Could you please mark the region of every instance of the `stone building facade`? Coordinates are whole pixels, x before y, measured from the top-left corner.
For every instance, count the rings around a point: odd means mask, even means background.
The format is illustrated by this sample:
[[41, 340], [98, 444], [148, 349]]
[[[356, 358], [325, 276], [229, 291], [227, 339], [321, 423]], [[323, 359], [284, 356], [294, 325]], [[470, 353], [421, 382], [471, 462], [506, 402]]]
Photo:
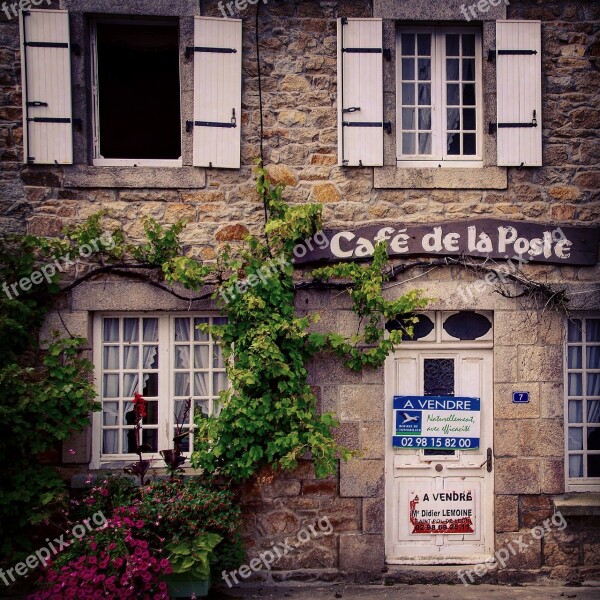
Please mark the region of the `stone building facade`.
[[[265, 163], [272, 180], [286, 184], [285, 198], [294, 203], [323, 202], [326, 227], [341, 230], [371, 224], [406, 226], [488, 218], [509, 222], [592, 228], [600, 221], [599, 107], [600, 7], [592, 0], [488, 2], [467, 23], [458, 0], [437, 3], [418, 0], [268, 0], [260, 10], [258, 40], [260, 51]], [[284, 556], [265, 577], [275, 580], [357, 577], [378, 581], [457, 581], [456, 564], [471, 565], [477, 543], [486, 557], [507, 547], [511, 556], [495, 569], [481, 569], [486, 580], [525, 581], [545, 577], [573, 581], [597, 579], [600, 573], [600, 477], [591, 475], [595, 447], [588, 439], [599, 428], [595, 336], [600, 317], [600, 265], [591, 265], [532, 263], [522, 267], [531, 279], [565, 287], [577, 325], [570, 336], [566, 316], [526, 298], [503, 298], [493, 286], [468, 287], [478, 279], [459, 265], [409, 271], [404, 282], [389, 288], [391, 298], [417, 286], [433, 299], [426, 311], [435, 328], [432, 342], [414, 342], [392, 360], [438, 359], [475, 361], [487, 355], [476, 384], [487, 401], [486, 447], [493, 449], [489, 465], [453, 464], [450, 455], [394, 453], [390, 442], [391, 403], [393, 395], [423, 391], [401, 392], [404, 380], [395, 380], [394, 367], [358, 374], [349, 372], [335, 358], [323, 357], [310, 366], [311, 380], [323, 410], [334, 412], [339, 420], [338, 439], [361, 455], [339, 467], [338, 476], [317, 481], [307, 461], [295, 473], [251, 483], [243, 491], [250, 558], [326, 515], [335, 532]], [[89, 21], [98, 15], [177, 18], [179, 26], [182, 122], [193, 118], [193, 60], [183, 57], [185, 47], [194, 46], [194, 16], [223, 16], [218, 2], [185, 0], [145, 2], [98, 0], [53, 0], [44, 10], [69, 10], [71, 42], [79, 47], [71, 56], [74, 157], [70, 166], [23, 164], [23, 122], [19, 19], [0, 19], [0, 226], [3, 231], [51, 236], [105, 208], [134, 239], [142, 236], [142, 217], [151, 216], [164, 225], [188, 218], [182, 239], [188, 251], [206, 260], [214, 259], [221, 243], [241, 240], [250, 232], [260, 235], [264, 216], [251, 171], [260, 150], [259, 84], [256, 57], [255, 5], [237, 2], [231, 6], [242, 22], [241, 167], [231, 169], [192, 167], [192, 138], [182, 130], [182, 166], [96, 166], [93, 161]], [[480, 33], [483, 92], [480, 113], [481, 165], [460, 168], [396, 166], [397, 30], [416, 26], [461, 28], [467, 25]], [[384, 121], [393, 120], [393, 134], [384, 134], [383, 166], [339, 166], [337, 22], [341, 18], [382, 18], [383, 44], [392, 54], [383, 64]], [[498, 166], [496, 134], [486, 124], [496, 120], [496, 63], [485, 58], [496, 45], [496, 20], [541, 21], [542, 166]], [[94, 358], [102, 334], [98, 319], [164, 315], [214, 314], [217, 307], [207, 300], [191, 305], [135, 280], [105, 278], [87, 282], [65, 298], [48, 319], [45, 334], [54, 329], [88, 338]], [[430, 487], [439, 473], [450, 474], [453, 466], [473, 469], [461, 477], [487, 478], [479, 489], [477, 539], [459, 536], [466, 549], [444, 557], [446, 549], [460, 544], [451, 536], [429, 535], [427, 543], [396, 531], [409, 517], [402, 490], [471, 489]], [[357, 327], [347, 296], [338, 292], [300, 292], [296, 309], [321, 313], [320, 326], [351, 334]], [[76, 477], [103, 466], [97, 431], [90, 431], [65, 444], [57, 460], [66, 476]], [[484, 315], [492, 328], [471, 344], [444, 335], [446, 320], [457, 312]], [[564, 529], [557, 519], [539, 539], [531, 532], [558, 512], [567, 520]], [[529, 403], [515, 403], [513, 393], [528, 392]], [[528, 542], [523, 550], [515, 542], [521, 537]], [[569, 462], [566, 453], [583, 451]]]

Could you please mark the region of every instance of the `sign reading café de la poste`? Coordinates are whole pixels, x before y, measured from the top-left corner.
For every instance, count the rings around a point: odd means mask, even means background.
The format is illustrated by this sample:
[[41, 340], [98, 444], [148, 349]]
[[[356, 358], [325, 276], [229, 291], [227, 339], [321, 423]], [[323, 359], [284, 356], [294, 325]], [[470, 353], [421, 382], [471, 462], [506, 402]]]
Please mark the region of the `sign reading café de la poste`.
[[594, 228], [548, 225], [529, 222], [507, 221], [495, 219], [480, 219], [467, 221], [439, 223], [430, 225], [412, 224], [380, 224], [345, 230], [324, 230], [321, 235], [297, 245], [294, 251], [296, 264], [324, 261], [367, 259], [373, 255], [376, 244], [381, 241], [387, 241], [388, 255], [397, 257], [408, 256], [467, 256], [498, 259], [515, 259], [525, 262], [539, 262], [585, 266], [596, 264], [600, 237], [600, 229]]

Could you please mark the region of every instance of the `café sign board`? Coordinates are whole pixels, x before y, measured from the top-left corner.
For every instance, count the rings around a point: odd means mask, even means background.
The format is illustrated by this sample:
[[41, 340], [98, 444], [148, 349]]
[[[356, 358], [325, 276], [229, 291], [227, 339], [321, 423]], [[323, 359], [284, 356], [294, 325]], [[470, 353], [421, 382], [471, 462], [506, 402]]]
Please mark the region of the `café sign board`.
[[409, 492], [409, 517], [412, 528], [411, 534], [470, 534], [475, 533], [475, 495], [473, 490], [453, 490], [443, 491], [418, 490]]
[[531, 222], [490, 219], [470, 220], [438, 223], [429, 225], [401, 223], [372, 225], [344, 230], [325, 230], [294, 247], [294, 263], [298, 265], [312, 262], [366, 259], [373, 255], [376, 244], [381, 241], [386, 241], [389, 255], [394, 257], [417, 256], [439, 257], [450, 256], [464, 256], [570, 265], [596, 265], [600, 233], [600, 228], [547, 225]]
[[480, 447], [480, 399], [471, 397], [431, 396], [393, 396], [393, 414], [394, 432], [391, 443], [394, 447], [410, 449], [453, 449], [472, 450]]

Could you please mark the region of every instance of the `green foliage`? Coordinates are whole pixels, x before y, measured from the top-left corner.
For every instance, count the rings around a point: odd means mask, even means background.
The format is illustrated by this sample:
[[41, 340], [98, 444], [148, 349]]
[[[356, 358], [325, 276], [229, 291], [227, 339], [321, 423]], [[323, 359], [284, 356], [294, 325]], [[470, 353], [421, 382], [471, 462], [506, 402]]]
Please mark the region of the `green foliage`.
[[199, 534], [193, 538], [183, 541], [174, 541], [168, 544], [166, 548], [169, 561], [173, 570], [173, 574], [177, 576], [181, 576], [185, 575], [188, 579], [197, 581], [206, 580], [210, 576], [213, 557], [215, 547], [224, 539], [218, 534], [205, 532]]
[[143, 224], [147, 240], [145, 244], [132, 248], [133, 255], [137, 260], [154, 265], [160, 266], [179, 256], [182, 250], [179, 240], [179, 235], [186, 225], [186, 221], [179, 221], [173, 225], [166, 228], [161, 225], [152, 218], [148, 217], [144, 219]]

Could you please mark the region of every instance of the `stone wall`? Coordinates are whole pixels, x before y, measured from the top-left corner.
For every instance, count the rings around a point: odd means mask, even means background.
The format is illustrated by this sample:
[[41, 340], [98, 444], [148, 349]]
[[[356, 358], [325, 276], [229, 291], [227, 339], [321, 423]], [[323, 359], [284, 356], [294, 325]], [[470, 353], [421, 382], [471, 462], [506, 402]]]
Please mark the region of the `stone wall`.
[[[261, 8], [260, 41], [264, 114], [264, 153], [271, 179], [288, 184], [285, 196], [291, 202], [321, 201], [327, 226], [370, 222], [432, 222], [482, 216], [588, 226], [600, 221], [600, 167], [599, 112], [600, 8], [594, 0], [536, 1], [514, 0], [507, 8], [508, 17], [543, 20], [543, 100], [544, 168], [507, 169], [505, 184], [466, 190], [456, 186], [451, 176], [443, 189], [376, 189], [374, 170], [337, 167], [336, 87], [336, 17], [372, 16], [372, 4], [365, 0], [271, 0]], [[190, 219], [182, 238], [188, 252], [210, 261], [222, 242], [241, 240], [248, 232], [260, 233], [263, 222], [262, 204], [254, 189], [252, 168], [259, 151], [259, 107], [253, 8], [240, 13], [244, 23], [242, 167], [239, 171], [184, 168], [180, 170], [95, 169], [83, 163], [70, 167], [22, 167], [21, 98], [18, 23], [0, 18], [0, 230], [55, 236], [64, 225], [79, 222], [103, 208], [135, 238], [142, 236], [141, 218], [149, 214], [162, 223]], [[402, 580], [407, 574], [384, 573], [384, 434], [383, 430], [384, 372], [348, 373], [337, 360], [325, 357], [311, 366], [311, 380], [323, 409], [335, 412], [342, 423], [336, 436], [349, 447], [362, 451], [361, 457], [341, 466], [338, 476], [318, 482], [305, 462], [296, 472], [266, 483], [253, 482], [243, 492], [247, 523], [246, 536], [251, 557], [321, 516], [328, 515], [336, 533], [281, 560], [272, 577], [336, 577], [345, 572], [367, 572], [370, 579]], [[502, 298], [488, 290], [466, 300], [457, 293], [459, 285], [473, 281], [464, 271], [449, 268], [422, 275], [417, 284], [435, 299], [431, 310], [479, 309], [495, 311], [495, 460], [497, 545], [528, 531], [551, 513], [551, 497], [564, 491], [563, 434], [562, 318], [527, 302]], [[502, 578], [528, 577], [542, 573], [571, 580], [598, 574], [598, 522], [570, 519], [568, 528], [532, 545], [525, 560], [511, 563]], [[123, 292], [128, 283], [110, 282], [101, 299], [93, 283], [63, 302], [61, 315], [72, 331], [87, 336], [91, 313], [100, 310], [164, 310], [189, 307], [148, 291]], [[525, 271], [533, 277], [566, 284], [575, 310], [600, 309], [600, 297], [589, 285], [600, 280], [600, 266], [580, 268], [531, 265]], [[345, 333], [355, 324], [344, 295], [299, 294], [296, 308], [321, 312], [321, 325]], [[532, 403], [525, 408], [509, 404], [509, 392], [525, 385], [532, 391]], [[81, 436], [77, 457], [89, 455], [89, 437]], [[73, 465], [67, 473], [86, 470], [87, 465], [63, 454]], [[220, 16], [216, 2], [203, 3], [209, 15]], [[53, 315], [47, 324], [61, 328], [61, 321]], [[158, 15], [168, 0], [153, 2]], [[85, 109], [81, 104], [74, 106], [75, 117]], [[393, 293], [399, 294], [410, 286], [397, 286]], [[191, 14], [196, 4], [187, 2]]]

